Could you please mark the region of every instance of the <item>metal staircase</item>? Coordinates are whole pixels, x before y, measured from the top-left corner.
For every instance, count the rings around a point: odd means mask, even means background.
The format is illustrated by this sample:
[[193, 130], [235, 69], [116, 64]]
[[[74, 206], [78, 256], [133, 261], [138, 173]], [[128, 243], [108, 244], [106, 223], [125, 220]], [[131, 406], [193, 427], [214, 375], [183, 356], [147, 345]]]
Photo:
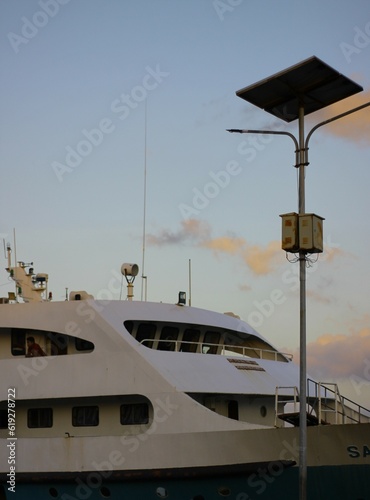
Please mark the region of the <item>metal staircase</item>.
[[[339, 391], [338, 385], [334, 383], [329, 383], [317, 382], [307, 378], [307, 426], [317, 425], [366, 423], [370, 422], [370, 410], [342, 396]], [[277, 386], [275, 392], [275, 426], [279, 428], [279, 420], [294, 426], [299, 426], [300, 413], [299, 412], [299, 391], [297, 386]]]

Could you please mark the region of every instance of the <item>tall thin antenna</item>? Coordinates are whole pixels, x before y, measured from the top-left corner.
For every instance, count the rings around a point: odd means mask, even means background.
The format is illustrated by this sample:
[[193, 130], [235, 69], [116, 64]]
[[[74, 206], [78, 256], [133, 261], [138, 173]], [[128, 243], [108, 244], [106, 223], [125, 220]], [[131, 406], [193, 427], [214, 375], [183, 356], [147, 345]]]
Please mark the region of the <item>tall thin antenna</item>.
[[143, 301], [144, 291], [144, 283], [145, 285], [145, 302], [147, 299], [147, 278], [145, 275], [145, 260], [146, 238], [146, 189], [147, 167], [147, 99], [145, 102], [145, 117], [144, 140], [144, 185], [143, 208], [143, 225], [142, 248], [142, 257], [141, 276], [142, 280], [141, 285], [141, 301]]
[[16, 231], [14, 227], [13, 230], [13, 234], [14, 250], [14, 257], [15, 261], [14, 266], [17, 266], [17, 261], [16, 244]]
[[191, 297], [192, 299], [191, 293], [192, 295], [191, 286], [191, 259], [189, 259], [189, 306], [191, 306]]
[[[15, 228], [13, 228], [13, 232], [14, 250], [14, 266], [17, 267], [17, 261], [16, 238], [16, 232]], [[15, 293], [16, 299], [18, 296], [18, 289], [17, 282], [15, 282]]]

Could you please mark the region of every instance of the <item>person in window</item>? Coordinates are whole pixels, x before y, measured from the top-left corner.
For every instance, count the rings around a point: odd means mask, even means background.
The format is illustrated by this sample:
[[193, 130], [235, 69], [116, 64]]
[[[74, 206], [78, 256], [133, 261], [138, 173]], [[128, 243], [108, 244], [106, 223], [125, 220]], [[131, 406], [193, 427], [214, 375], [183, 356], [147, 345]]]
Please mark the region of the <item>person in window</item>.
[[42, 349], [35, 341], [34, 337], [28, 337], [27, 340], [27, 350], [26, 357], [35, 357], [46, 356], [45, 352]]

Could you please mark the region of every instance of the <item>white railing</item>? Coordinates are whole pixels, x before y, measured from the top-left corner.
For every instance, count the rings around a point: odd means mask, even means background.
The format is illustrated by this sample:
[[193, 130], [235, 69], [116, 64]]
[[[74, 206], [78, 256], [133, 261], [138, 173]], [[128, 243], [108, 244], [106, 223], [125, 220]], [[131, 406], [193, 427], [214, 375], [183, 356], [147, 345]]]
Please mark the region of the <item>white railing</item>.
[[[337, 384], [331, 383], [316, 382], [311, 379], [307, 379], [307, 418], [311, 420], [311, 424], [345, 424], [370, 423], [370, 410], [359, 404], [341, 395]], [[288, 417], [299, 413], [299, 392], [297, 386], [284, 387], [282, 386], [277, 386], [275, 392], [275, 426], [277, 426], [278, 418], [288, 421]], [[281, 407], [285, 408], [288, 403], [292, 406], [292, 412], [281, 412]], [[283, 389], [284, 395], [280, 394]], [[295, 419], [297, 423], [300, 420]]]
[[[287, 358], [290, 362], [293, 358], [293, 355], [288, 353], [284, 353], [272, 350], [265, 349], [258, 347], [253, 347], [237, 345], [228, 345], [215, 343], [165, 339], [143, 339], [140, 343], [144, 345], [156, 342], [157, 345], [161, 343], [169, 345], [170, 347], [164, 350], [179, 352], [193, 352], [205, 354], [218, 354], [226, 356], [237, 355], [243, 357], [262, 359], [267, 359], [277, 361], [286, 361]], [[184, 345], [189, 346], [188, 350], [183, 348]], [[190, 348], [193, 345], [193, 349]]]
[[330, 414], [334, 414], [335, 423], [353, 423], [370, 422], [370, 410], [363, 406], [341, 395], [337, 384], [331, 383], [316, 382], [311, 379], [307, 379], [307, 392], [309, 396], [310, 384], [313, 385], [314, 391], [314, 395], [312, 396], [318, 403], [318, 416], [320, 423], [321, 421], [328, 422], [330, 419]]
[[[278, 419], [280, 414], [279, 411], [281, 406], [285, 407], [286, 404], [293, 405], [293, 413], [297, 413], [299, 410], [299, 392], [297, 386], [277, 386], [275, 390], [275, 427], [278, 427], [277, 422], [278, 424]], [[279, 396], [279, 392], [280, 388], [284, 390], [284, 392], [290, 392], [293, 394], [289, 395]]]

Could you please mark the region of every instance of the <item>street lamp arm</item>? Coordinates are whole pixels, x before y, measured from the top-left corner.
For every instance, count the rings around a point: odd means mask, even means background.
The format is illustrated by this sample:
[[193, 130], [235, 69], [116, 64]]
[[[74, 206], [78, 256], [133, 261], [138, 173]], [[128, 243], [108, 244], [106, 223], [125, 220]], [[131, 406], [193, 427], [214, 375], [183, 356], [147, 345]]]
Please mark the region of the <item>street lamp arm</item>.
[[370, 106], [370, 101], [368, 102], [363, 104], [355, 108], [349, 110], [345, 112], [330, 118], [324, 121], [319, 123], [312, 128], [306, 137], [305, 146], [306, 151], [308, 151], [308, 144], [310, 139], [312, 135], [316, 130], [322, 126], [337, 120], [348, 115], [358, 111], [366, 107]]
[[251, 134], [260, 134], [281, 135], [285, 135], [291, 138], [293, 141], [295, 145], [296, 162], [295, 167], [299, 167], [299, 160], [298, 156], [299, 152], [299, 146], [298, 142], [296, 138], [292, 133], [285, 131], [262, 130], [247, 129], [227, 129], [227, 131], [232, 133]]
[[281, 135], [285, 135], [290, 137], [293, 141], [297, 151], [299, 148], [298, 142], [294, 135], [289, 132], [285, 131], [260, 130], [244, 129], [227, 129], [228, 132], [235, 133], [241, 133], [260, 134]]

